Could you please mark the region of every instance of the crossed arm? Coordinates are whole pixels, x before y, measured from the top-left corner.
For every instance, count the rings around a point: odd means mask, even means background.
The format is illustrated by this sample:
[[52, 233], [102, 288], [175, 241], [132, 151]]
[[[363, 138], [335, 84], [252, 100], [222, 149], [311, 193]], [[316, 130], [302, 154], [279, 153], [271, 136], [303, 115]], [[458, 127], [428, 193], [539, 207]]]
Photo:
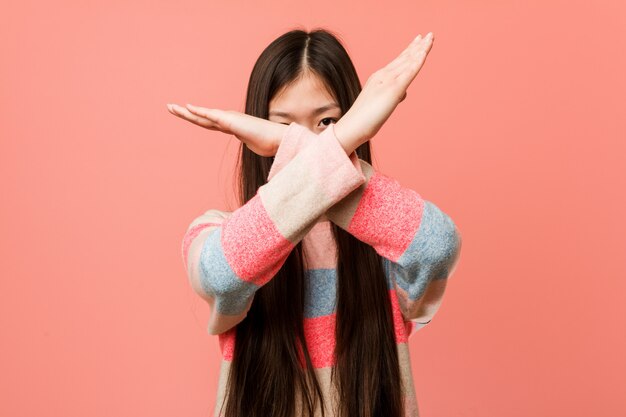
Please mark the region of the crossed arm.
[[461, 246], [461, 237], [453, 221], [433, 203], [425, 200], [415, 191], [401, 185], [356, 156], [354, 149], [374, 136], [396, 107], [406, 96], [406, 90], [419, 71], [432, 44], [433, 36], [430, 32], [425, 38], [418, 35], [398, 57], [370, 77], [354, 103], [338, 122], [317, 135], [294, 122], [288, 126], [236, 112], [199, 108], [188, 105], [186, 109], [168, 106], [173, 114], [206, 128], [234, 135], [260, 156], [276, 156], [267, 181], [246, 204], [231, 213], [211, 209], [194, 220], [183, 237], [182, 255], [191, 285], [209, 304], [212, 309], [208, 328], [211, 334], [219, 334], [233, 327], [247, 315], [256, 291], [270, 280], [281, 267], [292, 249], [306, 234], [322, 214], [339, 226], [375, 249], [383, 258], [386, 273], [393, 281], [403, 315], [421, 326], [430, 321], [439, 307], [447, 281], [457, 265]]
[[425, 200], [414, 190], [404, 187], [396, 180], [374, 169], [371, 165], [357, 157], [353, 150], [348, 156], [337, 139], [333, 124], [319, 135], [293, 122], [285, 132], [266, 183], [261, 187], [253, 198], [232, 213], [210, 209], [191, 223], [183, 239], [182, 253], [190, 282], [195, 291], [210, 304], [209, 334], [220, 334], [245, 319], [257, 290], [271, 279], [280, 268], [293, 248], [306, 234], [322, 214], [340, 227], [374, 248], [383, 258], [386, 273], [392, 280], [404, 318], [416, 322], [419, 328], [429, 322], [439, 308], [447, 282], [457, 265], [461, 247], [460, 233], [452, 220], [432, 202]]

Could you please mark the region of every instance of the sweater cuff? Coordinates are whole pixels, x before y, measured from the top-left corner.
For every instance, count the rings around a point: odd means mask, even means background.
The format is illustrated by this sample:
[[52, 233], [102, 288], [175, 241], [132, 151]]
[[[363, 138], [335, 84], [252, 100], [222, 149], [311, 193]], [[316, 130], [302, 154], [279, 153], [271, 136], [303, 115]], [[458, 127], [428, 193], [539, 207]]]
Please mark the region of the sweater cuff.
[[270, 169], [267, 180], [268, 182], [303, 148], [311, 142], [311, 136], [315, 136], [315, 134], [305, 127], [294, 122], [291, 122], [285, 131], [276, 153], [274, 157], [274, 161]]
[[[319, 140], [319, 136], [304, 126], [300, 125], [295, 122], [291, 122], [284, 133], [278, 148], [268, 175], [267, 181], [269, 182], [272, 178], [304, 148], [309, 145], [312, 141]], [[349, 157], [352, 164], [360, 175], [364, 175], [357, 153], [354, 150]], [[332, 124], [326, 129], [331, 129]], [[334, 137], [334, 126], [332, 132]]]

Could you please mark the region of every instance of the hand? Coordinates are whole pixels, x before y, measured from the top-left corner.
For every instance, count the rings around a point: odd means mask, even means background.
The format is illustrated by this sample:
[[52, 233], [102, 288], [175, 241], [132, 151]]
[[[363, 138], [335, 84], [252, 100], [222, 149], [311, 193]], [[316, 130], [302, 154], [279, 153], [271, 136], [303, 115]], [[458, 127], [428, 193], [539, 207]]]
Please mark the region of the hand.
[[206, 108], [193, 106], [189, 104], [185, 107], [174, 104], [167, 104], [168, 109], [172, 114], [205, 128], [233, 135], [246, 144], [252, 151], [261, 156], [267, 157], [275, 155], [284, 133], [288, 126], [283, 124], [256, 117], [236, 111]]
[[351, 107], [334, 126], [335, 134], [348, 154], [375, 135], [399, 103], [406, 98], [406, 90], [421, 68], [432, 45], [434, 37], [431, 31], [424, 37], [418, 35], [401, 54], [383, 68], [373, 73], [368, 79], [359, 95]]

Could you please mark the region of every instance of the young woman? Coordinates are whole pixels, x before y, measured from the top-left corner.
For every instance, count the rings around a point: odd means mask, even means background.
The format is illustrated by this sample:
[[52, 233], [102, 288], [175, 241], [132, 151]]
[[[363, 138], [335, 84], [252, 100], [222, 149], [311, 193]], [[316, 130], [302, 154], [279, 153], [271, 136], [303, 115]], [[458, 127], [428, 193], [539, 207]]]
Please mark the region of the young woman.
[[409, 360], [408, 337], [431, 320], [440, 305], [447, 281], [458, 263], [462, 239], [453, 221], [434, 204], [372, 167], [369, 142], [406, 95], [406, 90], [419, 71], [433, 43], [433, 34], [418, 35], [398, 57], [369, 77], [362, 90], [354, 67], [343, 45], [331, 32], [320, 29], [309, 32], [293, 30], [280, 36], [264, 50], [255, 65], [249, 81], [245, 113], [192, 106], [167, 105], [172, 114], [203, 127], [233, 135], [241, 141], [240, 166], [240, 207], [230, 213], [212, 208], [192, 221], [183, 237], [182, 253], [191, 286], [210, 306], [208, 333], [218, 335], [223, 357], [214, 416], [345, 416], [419, 416]]

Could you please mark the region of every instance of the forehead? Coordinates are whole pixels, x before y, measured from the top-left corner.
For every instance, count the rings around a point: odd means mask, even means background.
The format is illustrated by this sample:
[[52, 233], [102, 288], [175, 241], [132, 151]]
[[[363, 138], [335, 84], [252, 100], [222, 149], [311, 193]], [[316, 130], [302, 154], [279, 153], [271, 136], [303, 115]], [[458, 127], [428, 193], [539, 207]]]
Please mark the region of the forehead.
[[278, 92], [272, 99], [269, 104], [269, 109], [284, 112], [308, 114], [312, 110], [330, 103], [336, 103], [336, 101], [318, 76], [314, 75], [307, 75], [295, 81]]

